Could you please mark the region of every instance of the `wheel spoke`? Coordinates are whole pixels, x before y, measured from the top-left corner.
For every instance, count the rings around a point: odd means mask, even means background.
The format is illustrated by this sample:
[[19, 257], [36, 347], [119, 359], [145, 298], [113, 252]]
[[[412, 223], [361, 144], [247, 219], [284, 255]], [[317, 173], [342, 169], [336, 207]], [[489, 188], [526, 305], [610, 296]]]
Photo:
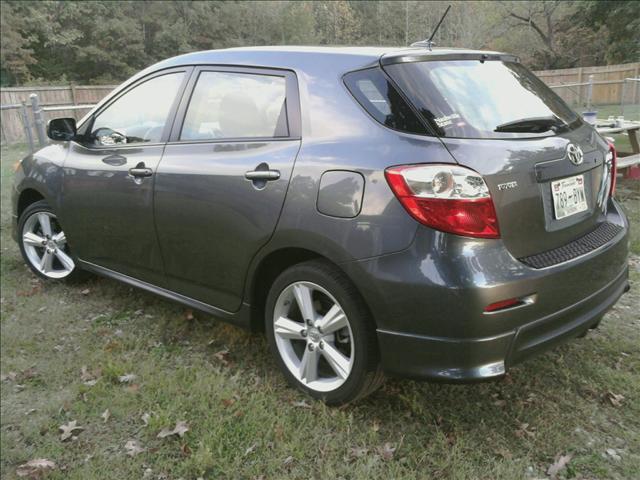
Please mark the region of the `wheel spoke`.
[[66, 237], [64, 233], [65, 232], [60, 232], [52, 236], [53, 241], [59, 246], [64, 246], [66, 243]]
[[53, 269], [53, 259], [54, 257], [52, 253], [51, 253], [47, 250], [46, 249], [40, 261], [39, 268], [45, 274], [49, 272]]
[[299, 375], [300, 379], [308, 383], [316, 380], [318, 376], [317, 374], [319, 358], [318, 350], [314, 350], [312, 351], [307, 348], [306, 347], [300, 364], [299, 371]]
[[315, 320], [315, 312], [313, 307], [313, 303], [311, 293], [311, 289], [307, 286], [303, 284], [295, 284], [294, 287], [294, 295], [300, 311], [302, 315], [304, 320], [311, 320], [313, 323]]
[[285, 317], [279, 317], [274, 324], [275, 334], [282, 338], [291, 339], [302, 339], [303, 337], [301, 333], [305, 328], [303, 324], [296, 322]]
[[38, 216], [38, 221], [41, 227], [43, 235], [51, 237], [52, 236], [52, 232], [50, 219], [49, 215], [48, 215], [44, 213], [39, 213]]
[[325, 342], [323, 351], [321, 350], [323, 355], [331, 367], [334, 371], [340, 378], [344, 379], [348, 376], [349, 372], [349, 359], [336, 349], [332, 344]]
[[28, 232], [23, 235], [23, 241], [25, 245], [28, 245], [36, 247], [42, 247], [45, 240], [44, 238], [32, 232]]
[[58, 248], [55, 252], [55, 255], [61, 263], [63, 265], [64, 269], [69, 271], [74, 269], [75, 267], [74, 261], [64, 252]]
[[319, 322], [317, 326], [321, 329], [323, 334], [328, 334], [336, 331], [348, 326], [347, 318], [346, 316], [338, 304], [334, 304]]

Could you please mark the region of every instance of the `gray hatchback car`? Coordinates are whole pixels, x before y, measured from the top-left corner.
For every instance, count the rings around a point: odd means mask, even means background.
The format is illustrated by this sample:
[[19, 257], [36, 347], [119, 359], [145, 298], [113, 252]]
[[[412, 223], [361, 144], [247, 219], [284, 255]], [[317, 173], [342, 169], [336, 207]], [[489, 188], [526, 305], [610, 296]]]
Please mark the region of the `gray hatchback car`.
[[614, 198], [616, 151], [513, 56], [494, 52], [448, 49], [269, 47], [199, 52], [172, 58], [148, 68], [121, 85], [81, 120], [55, 119], [47, 125], [52, 144], [25, 158], [18, 167], [13, 195], [15, 235], [28, 266], [46, 280], [69, 278], [83, 270], [101, 274], [150, 291], [244, 327], [265, 331], [278, 366], [291, 383], [332, 405], [349, 402], [375, 391], [386, 374], [447, 381], [472, 381], [501, 377], [514, 363], [593, 328], [628, 287], [628, 222]]

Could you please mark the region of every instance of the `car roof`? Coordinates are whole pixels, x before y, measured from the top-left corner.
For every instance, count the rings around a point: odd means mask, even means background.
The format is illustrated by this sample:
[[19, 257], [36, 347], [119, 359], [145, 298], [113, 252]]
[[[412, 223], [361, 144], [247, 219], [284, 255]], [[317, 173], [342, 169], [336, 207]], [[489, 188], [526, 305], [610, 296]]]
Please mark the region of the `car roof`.
[[397, 63], [409, 61], [430, 60], [458, 57], [463, 58], [472, 58], [505, 56], [501, 53], [457, 48], [438, 48], [412, 47], [406, 48], [390, 47], [294, 46], [265, 46], [261, 47], [243, 47], [193, 52], [168, 59], [154, 65], [153, 69], [167, 68], [176, 66], [206, 64], [270, 67], [303, 71], [317, 68], [319, 63], [345, 71], [354, 70], [376, 65], [380, 62], [387, 63]]

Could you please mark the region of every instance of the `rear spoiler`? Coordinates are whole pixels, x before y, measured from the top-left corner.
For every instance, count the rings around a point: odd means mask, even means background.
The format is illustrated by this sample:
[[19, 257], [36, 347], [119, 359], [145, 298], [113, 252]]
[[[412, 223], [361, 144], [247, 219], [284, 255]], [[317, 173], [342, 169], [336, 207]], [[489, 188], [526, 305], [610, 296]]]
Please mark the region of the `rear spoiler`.
[[438, 53], [437, 50], [431, 51], [422, 48], [418, 49], [406, 50], [399, 52], [385, 54], [379, 59], [382, 66], [387, 65], [403, 63], [433, 61], [458, 60], [477, 60], [482, 62], [487, 61], [499, 61], [520, 63], [520, 58], [514, 55], [492, 52], [456, 52]]

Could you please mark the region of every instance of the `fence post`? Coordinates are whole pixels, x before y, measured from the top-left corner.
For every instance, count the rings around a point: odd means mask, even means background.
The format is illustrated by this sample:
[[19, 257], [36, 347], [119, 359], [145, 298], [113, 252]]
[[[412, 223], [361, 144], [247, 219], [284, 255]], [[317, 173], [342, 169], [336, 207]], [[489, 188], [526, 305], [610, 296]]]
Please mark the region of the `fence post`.
[[35, 125], [39, 143], [41, 147], [47, 144], [45, 126], [43, 111], [39, 104], [38, 95], [34, 93], [30, 95], [32, 107], [32, 111], [34, 118]]
[[74, 84], [70, 84], [70, 90], [72, 99], [72, 103], [74, 106], [78, 104], [77, 101], [77, 96], [76, 89]]
[[34, 142], [28, 115], [26, 103], [23, 98], [21, 101], [21, 106], [20, 110], [26, 139], [29, 145], [29, 148], [32, 153], [35, 151]]
[[590, 74], [588, 78], [588, 82], [587, 101], [587, 111], [592, 111], [592, 101], [593, 89], [594, 75]]
[[624, 119], [625, 112], [624, 114], [625, 106], [625, 98], [627, 82], [627, 79], [624, 79], [623, 82], [621, 91], [620, 108], [621, 114]]

